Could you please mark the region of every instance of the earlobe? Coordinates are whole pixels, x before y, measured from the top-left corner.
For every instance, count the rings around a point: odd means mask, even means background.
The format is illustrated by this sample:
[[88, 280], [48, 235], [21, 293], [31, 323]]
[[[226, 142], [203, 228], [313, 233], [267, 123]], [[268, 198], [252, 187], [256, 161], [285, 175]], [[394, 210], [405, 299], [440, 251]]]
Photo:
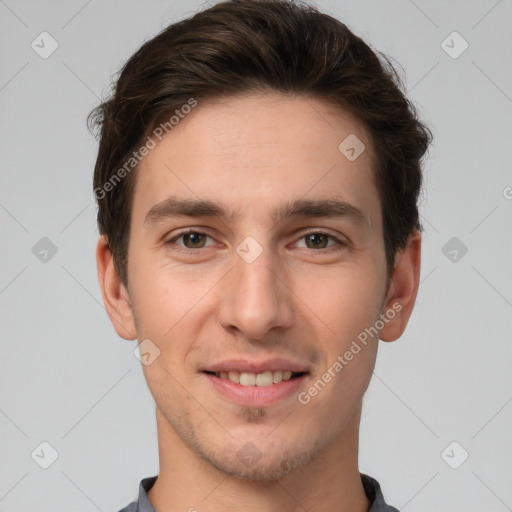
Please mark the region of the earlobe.
[[394, 341], [400, 337], [404, 331], [406, 327], [413, 310], [417, 294], [419, 283], [421, 260], [421, 234], [415, 229], [407, 241], [405, 248], [396, 254], [394, 271], [387, 295], [382, 313], [389, 319], [380, 333], [380, 339], [383, 341]]
[[133, 312], [130, 301], [128, 292], [121, 279], [114, 265], [113, 256], [106, 239], [104, 235], [99, 238], [96, 251], [97, 271], [104, 304], [108, 315], [115, 329], [119, 336], [127, 340], [132, 340], [137, 338]]

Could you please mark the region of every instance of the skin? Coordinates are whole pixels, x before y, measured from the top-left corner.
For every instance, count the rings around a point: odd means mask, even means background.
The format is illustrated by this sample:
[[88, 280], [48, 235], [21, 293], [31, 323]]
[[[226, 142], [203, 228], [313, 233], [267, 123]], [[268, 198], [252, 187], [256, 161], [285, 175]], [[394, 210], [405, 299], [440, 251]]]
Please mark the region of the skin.
[[[421, 235], [413, 231], [405, 248], [397, 253], [391, 285], [387, 287], [380, 200], [373, 179], [373, 153], [371, 139], [362, 125], [352, 116], [317, 99], [273, 93], [252, 93], [221, 100], [200, 102], [140, 163], [134, 196], [128, 256], [128, 288], [121, 282], [104, 237], [100, 237], [97, 248], [98, 274], [106, 309], [118, 334], [125, 339], [149, 339], [160, 349], [160, 356], [143, 369], [156, 405], [160, 463], [159, 477], [148, 497], [160, 512], [195, 509], [199, 512], [241, 510], [367, 511], [370, 503], [363, 491], [358, 468], [358, 438], [362, 399], [374, 369], [378, 340], [376, 336], [305, 406], [295, 394], [267, 407], [239, 406], [217, 392], [202, 372], [206, 365], [228, 359], [261, 360], [280, 357], [303, 363], [310, 370], [300, 391], [308, 390], [365, 329], [398, 302], [402, 307], [379, 333], [382, 340], [393, 341], [403, 333], [413, 308], [419, 281]], [[270, 211], [295, 200], [341, 200], [361, 210], [366, 220], [360, 223], [348, 216], [334, 218], [301, 216], [280, 220], [270, 216]], [[230, 218], [171, 216], [145, 223], [149, 210], [169, 197], [217, 201], [231, 214]], [[355, 161], [349, 161], [337, 147], [350, 134], [356, 134], [367, 148]], [[248, 235], [255, 239], [263, 252], [250, 264], [235, 251]], [[248, 467], [238, 453], [249, 441], [256, 449], [260, 459]], [[307, 234], [328, 233], [328, 238], [319, 237], [321, 248], [308, 242]], [[207, 236], [177, 238], [184, 227]]]

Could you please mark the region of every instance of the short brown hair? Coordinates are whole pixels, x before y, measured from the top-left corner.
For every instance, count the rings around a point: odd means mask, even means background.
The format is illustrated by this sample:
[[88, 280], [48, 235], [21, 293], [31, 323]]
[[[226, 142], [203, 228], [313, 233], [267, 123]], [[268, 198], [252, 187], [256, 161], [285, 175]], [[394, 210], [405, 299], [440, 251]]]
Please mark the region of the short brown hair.
[[93, 110], [89, 116], [90, 129], [101, 127], [99, 148], [94, 174], [94, 189], [98, 204], [97, 220], [100, 233], [106, 235], [117, 271], [126, 286], [129, 231], [136, 172], [120, 172], [133, 155], [160, 123], [190, 101], [233, 96], [239, 93], [274, 90], [282, 93], [301, 94], [319, 99], [350, 112], [367, 128], [371, 136], [377, 164], [374, 172], [381, 203], [388, 279], [392, 276], [396, 250], [403, 248], [414, 229], [421, 230], [417, 205], [422, 180], [421, 161], [431, 141], [431, 132], [418, 118], [415, 108], [402, 92], [403, 84], [389, 59], [379, 52], [380, 59], [364, 41], [349, 30], [345, 24], [309, 5], [288, 0], [233, 0], [220, 3], [168, 27], [143, 45], [126, 63], [120, 73], [110, 98]]

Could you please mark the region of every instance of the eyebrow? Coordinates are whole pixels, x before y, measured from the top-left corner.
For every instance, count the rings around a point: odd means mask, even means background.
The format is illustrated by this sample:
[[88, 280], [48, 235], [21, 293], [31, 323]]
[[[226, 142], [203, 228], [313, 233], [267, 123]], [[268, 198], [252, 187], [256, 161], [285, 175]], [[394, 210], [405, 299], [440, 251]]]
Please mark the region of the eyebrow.
[[[276, 222], [296, 217], [303, 217], [346, 218], [357, 224], [370, 226], [368, 219], [360, 209], [348, 203], [338, 199], [316, 200], [310, 200], [298, 199], [287, 203], [271, 210], [270, 215]], [[221, 205], [212, 201], [196, 199], [180, 199], [172, 196], [151, 207], [145, 217], [144, 224], [151, 224], [170, 217], [180, 216], [193, 217], [213, 217], [231, 220], [236, 216], [235, 212], [229, 212]]]

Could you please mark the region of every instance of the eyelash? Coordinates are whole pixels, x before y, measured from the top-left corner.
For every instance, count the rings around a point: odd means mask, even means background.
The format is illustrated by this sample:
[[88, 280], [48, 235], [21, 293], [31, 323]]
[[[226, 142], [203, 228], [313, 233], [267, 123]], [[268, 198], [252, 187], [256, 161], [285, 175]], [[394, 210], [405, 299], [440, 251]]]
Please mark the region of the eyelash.
[[[302, 233], [298, 240], [303, 239], [312, 234], [327, 236], [331, 240], [336, 242], [336, 245], [320, 249], [305, 248], [318, 253], [323, 254], [331, 252], [335, 252], [340, 250], [347, 246], [347, 244], [331, 234], [321, 230], [313, 230]], [[188, 234], [197, 234], [206, 236], [213, 239], [214, 238], [207, 233], [199, 230], [189, 228], [180, 232], [164, 243], [167, 245], [173, 245], [179, 239]], [[177, 245], [179, 251], [185, 254], [196, 254], [201, 249], [206, 249], [207, 247], [192, 249], [179, 245]]]

